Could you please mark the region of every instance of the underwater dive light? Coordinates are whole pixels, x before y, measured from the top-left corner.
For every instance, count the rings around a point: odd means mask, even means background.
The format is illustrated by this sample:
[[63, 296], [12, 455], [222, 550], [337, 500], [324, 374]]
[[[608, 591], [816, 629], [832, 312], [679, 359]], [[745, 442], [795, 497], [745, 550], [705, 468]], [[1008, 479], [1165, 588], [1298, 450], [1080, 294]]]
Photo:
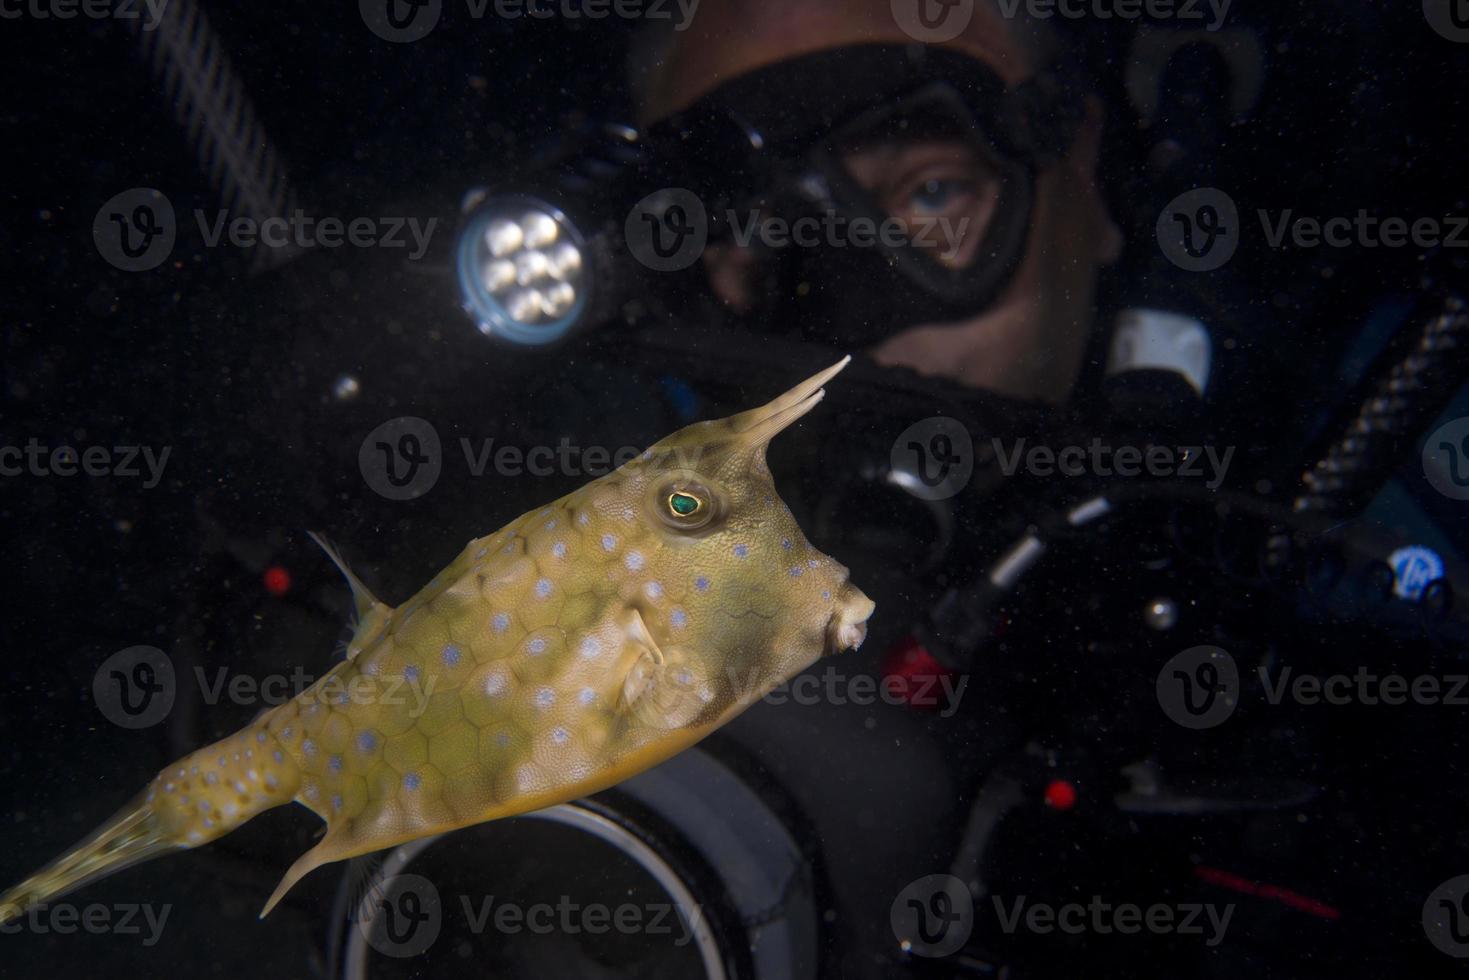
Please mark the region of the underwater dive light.
[[538, 198], [522, 195], [505, 195], [486, 199], [474, 210], [460, 235], [456, 260], [458, 278], [466, 311], [474, 318], [482, 333], [522, 345], [541, 345], [560, 339], [579, 321], [589, 304], [592, 282], [587, 265], [585, 240], [571, 220], [558, 208]]

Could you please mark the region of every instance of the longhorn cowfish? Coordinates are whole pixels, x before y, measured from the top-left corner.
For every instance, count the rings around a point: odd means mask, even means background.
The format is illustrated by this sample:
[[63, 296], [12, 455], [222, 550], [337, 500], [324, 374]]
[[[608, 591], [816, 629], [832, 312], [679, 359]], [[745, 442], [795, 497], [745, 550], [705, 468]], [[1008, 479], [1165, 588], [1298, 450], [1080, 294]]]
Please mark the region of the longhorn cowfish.
[[775, 489], [764, 457], [768, 441], [814, 408], [847, 358], [758, 409], [682, 428], [615, 471], [469, 545], [421, 591], [396, 609], [377, 600], [322, 541], [353, 589], [358, 622], [343, 660], [296, 698], [264, 713], [239, 732], [166, 766], [132, 802], [81, 844], [0, 897], [0, 923], [111, 872], [169, 851], [203, 846], [270, 808], [297, 801], [327, 822], [324, 837], [291, 866], [261, 912], [262, 917], [307, 873], [324, 864], [485, 821], [521, 814], [600, 791], [663, 761], [706, 736], [823, 655], [861, 645], [874, 604], [848, 580], [847, 569], [809, 544]]

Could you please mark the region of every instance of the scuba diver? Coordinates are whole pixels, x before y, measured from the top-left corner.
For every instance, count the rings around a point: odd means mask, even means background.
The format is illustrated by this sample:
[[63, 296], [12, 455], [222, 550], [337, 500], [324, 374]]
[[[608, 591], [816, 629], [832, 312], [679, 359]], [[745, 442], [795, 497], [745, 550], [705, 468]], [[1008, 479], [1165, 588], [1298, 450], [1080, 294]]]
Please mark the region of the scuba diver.
[[[725, 151], [716, 128], [730, 116], [762, 130], [767, 144], [742, 156], [716, 158], [722, 192], [743, 181], [785, 180], [788, 186], [762, 187], [769, 194], [801, 194], [800, 179], [815, 174], [824, 186], [802, 206], [839, 208], [846, 218], [894, 219], [912, 241], [893, 250], [839, 242], [798, 257], [800, 272], [773, 271], [755, 246], [716, 241], [703, 252], [710, 287], [729, 312], [747, 321], [792, 320], [831, 343], [865, 347], [875, 361], [1015, 397], [1064, 405], [1077, 382], [1093, 325], [1097, 272], [1117, 259], [1123, 242], [1096, 181], [1104, 113], [1100, 100], [1057, 73], [1058, 44], [1042, 21], [1002, 17], [998, 3], [976, 3], [962, 31], [942, 44], [918, 45], [893, 12], [903, 5], [831, 0], [802, 4], [733, 0], [708, 6], [690, 30], [674, 34], [638, 83], [645, 125], [676, 129], [683, 153]], [[778, 292], [794, 275], [818, 285], [798, 303]], [[848, 120], [842, 133], [828, 131], [830, 119]]]
[[[475, 23], [511, 52], [487, 72], [483, 36], [398, 47], [372, 30], [373, 57], [412, 57], [422, 101], [365, 87], [376, 151], [359, 129], [320, 154], [331, 203], [405, 193], [378, 214], [457, 216], [421, 257], [311, 248], [248, 279], [201, 247], [109, 309], [177, 298], [179, 351], [190, 377], [179, 400], [153, 399], [182, 471], [148, 501], [182, 532], [152, 563], [173, 572], [125, 589], [136, 610], [92, 647], [152, 626], [180, 678], [280, 672], [338, 640], [348, 599], [335, 560], [388, 600], [408, 596], [477, 533], [581, 486], [604, 464], [855, 354], [821, 406], [771, 444], [769, 465], [802, 530], [876, 602], [862, 649], [820, 661], [694, 748], [571, 807], [420, 840], [303, 880], [260, 927], [253, 906], [178, 909], [186, 939], [228, 917], [247, 946], [274, 927], [330, 946], [309, 968], [323, 977], [491, 972], [523, 975], [814, 976], [1430, 976], [1452, 964], [1427, 923], [1455, 904], [1434, 889], [1462, 870], [1462, 788], [1448, 775], [1463, 746], [1455, 712], [1308, 707], [1273, 679], [1374, 669], [1451, 674], [1464, 648], [1462, 547], [1444, 497], [1423, 491], [1419, 438], [1465, 406], [1463, 262], [1385, 252], [1328, 262], [1281, 249], [1198, 275], [1195, 241], [1171, 252], [1165, 229], [1239, 230], [1218, 199], [1176, 209], [1173, 199], [1217, 185], [1266, 199], [1247, 177], [1288, 171], [1272, 140], [1297, 120], [1285, 85], [1254, 130], [1237, 123], [1263, 97], [1250, 75], [1306, 46], [1275, 9], [1218, 34], [1087, 19], [1080, 32], [1009, 0], [703, 0], [691, 21], [631, 28], [627, 106], [564, 107], [580, 88], [604, 99], [606, 35], [572, 23], [554, 57], [520, 61], [528, 20]], [[674, 951], [636, 934], [503, 934], [461, 922], [451, 891], [527, 904], [613, 895], [699, 908]], [[262, 854], [311, 848], [308, 826], [262, 819], [177, 866], [178, 888], [276, 882]], [[1381, 93], [1366, 84], [1329, 93], [1351, 109], [1350, 152], [1317, 161], [1321, 133], [1302, 126], [1300, 158], [1370, 181], [1397, 165]], [[41, 748], [16, 763], [18, 786], [72, 774], [38, 812], [81, 819], [102, 776], [136, 764], [137, 741], [76, 767]], [[248, 165], [248, 155], [209, 152], [208, 140], [240, 132], [267, 146], [237, 91], [177, 100], [203, 160]], [[171, 759], [250, 720], [256, 701], [205, 712], [187, 683], [158, 739]], [[1127, 934], [1094, 925], [1097, 904], [1213, 910], [1212, 931]], [[444, 912], [425, 948], [384, 950], [379, 925], [406, 930], [433, 902], [395, 909], [386, 883], [414, 875], [439, 883]], [[392, 497], [372, 482], [371, 463], [393, 465], [395, 445], [425, 485]], [[17, 816], [17, 851], [54, 853], [65, 830]], [[1082, 930], [1035, 928], [1027, 907], [1084, 911]], [[1174, 472], [1128, 478], [1119, 463], [1177, 449]], [[34, 617], [22, 650], [42, 651], [68, 606]], [[115, 569], [105, 563], [66, 595], [104, 595]], [[212, 275], [217, 289], [175, 289], [164, 274]], [[225, 74], [168, 70], [168, 85], [208, 84]], [[190, 54], [165, 22], [157, 61]], [[73, 557], [43, 577], [71, 583], [91, 567]], [[388, 2], [390, 18], [414, 18], [441, 5]], [[253, 961], [303, 963], [283, 941]], [[331, 76], [363, 78], [346, 45]], [[1350, 22], [1375, 43], [1374, 16], [1365, 3]], [[37, 306], [49, 310], [61, 280], [39, 279]], [[347, 546], [318, 555], [303, 528]], [[47, 725], [45, 707], [25, 706], [27, 733]], [[114, 500], [119, 531], [143, 511]], [[1343, 62], [1333, 33], [1315, 54]]]

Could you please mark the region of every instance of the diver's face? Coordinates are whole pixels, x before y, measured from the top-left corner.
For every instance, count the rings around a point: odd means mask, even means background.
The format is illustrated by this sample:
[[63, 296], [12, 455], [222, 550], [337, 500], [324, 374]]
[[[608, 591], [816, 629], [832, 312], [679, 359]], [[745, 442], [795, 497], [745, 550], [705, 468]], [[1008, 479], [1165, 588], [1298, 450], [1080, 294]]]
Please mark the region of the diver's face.
[[856, 148], [842, 155], [844, 167], [883, 213], [897, 220], [901, 227], [936, 229], [932, 235], [915, 236], [915, 247], [923, 248], [939, 263], [953, 269], [969, 268], [998, 205], [1000, 186], [998, 170], [975, 145], [955, 140], [893, 141]]
[[[1100, 105], [1089, 99], [1088, 115], [1065, 158], [1038, 175], [1025, 254], [1013, 278], [990, 308], [962, 320], [917, 325], [895, 333], [870, 352], [879, 363], [910, 368], [922, 374], [949, 377], [969, 385], [1016, 397], [1058, 403], [1067, 401], [1079, 373], [1093, 322], [1093, 305], [1098, 271], [1117, 257], [1122, 241], [1097, 187], [1095, 177], [1101, 125]], [[893, 147], [887, 153], [848, 163], [870, 194], [887, 195], [893, 212], [917, 216], [934, 210], [956, 221], [965, 216], [973, 218], [949, 264], [966, 267], [973, 258], [999, 194], [996, 170], [975, 151], [954, 143]]]
[[[1099, 268], [1116, 259], [1122, 240], [1094, 183], [1100, 128], [1100, 110], [1095, 100], [1068, 155], [1038, 176], [1025, 255], [1010, 282], [990, 308], [961, 320], [916, 325], [896, 332], [869, 352], [878, 362], [1021, 398], [1060, 404], [1067, 400], [1078, 375], [1093, 323], [1092, 307]], [[882, 210], [908, 227], [935, 229], [921, 244], [935, 260], [952, 268], [970, 268], [1000, 199], [999, 169], [981, 147], [966, 141], [936, 139], [875, 141], [841, 153], [846, 171]], [[730, 245], [710, 247], [705, 253], [712, 289], [738, 313], [751, 311], [758, 297], [757, 270], [747, 250]]]
[[[1026, 254], [1010, 283], [990, 309], [960, 320], [919, 325], [898, 331], [870, 352], [879, 361], [1018, 397], [1064, 402], [1073, 388], [1092, 326], [1092, 305], [1098, 270], [1117, 256], [1121, 240], [1094, 183], [1101, 121], [1100, 104], [1092, 100], [1088, 117], [1066, 158], [1038, 177]], [[812, 51], [873, 43], [908, 43], [885, 0], [742, 0], [701, 10], [701, 30], [680, 33], [652, 87], [648, 119], [658, 119], [687, 106], [727, 79]], [[844, 156], [854, 177], [895, 216], [948, 215], [955, 230], [963, 217], [973, 218], [953, 249], [941, 238], [935, 257], [951, 265], [971, 262], [996, 199], [994, 170], [977, 150], [957, 142], [935, 141], [875, 144]], [[977, 3], [965, 31], [949, 45], [992, 68], [1012, 88], [1034, 73], [1027, 54], [996, 7]], [[737, 312], [752, 311], [761, 295], [754, 253], [729, 243], [707, 248], [704, 259], [713, 291]]]

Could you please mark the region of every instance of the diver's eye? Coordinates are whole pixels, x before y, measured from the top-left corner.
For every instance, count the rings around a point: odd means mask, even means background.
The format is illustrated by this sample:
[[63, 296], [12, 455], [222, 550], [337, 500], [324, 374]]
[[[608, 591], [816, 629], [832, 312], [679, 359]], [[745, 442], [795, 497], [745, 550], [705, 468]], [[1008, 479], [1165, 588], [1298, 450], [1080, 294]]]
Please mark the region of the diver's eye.
[[706, 505], [700, 497], [683, 491], [674, 491], [668, 495], [667, 506], [672, 515], [678, 518], [691, 518], [698, 514]]
[[704, 484], [695, 480], [684, 478], [669, 481], [656, 490], [656, 495], [650, 501], [657, 516], [667, 526], [679, 531], [696, 531], [707, 528], [722, 509], [719, 498]]

